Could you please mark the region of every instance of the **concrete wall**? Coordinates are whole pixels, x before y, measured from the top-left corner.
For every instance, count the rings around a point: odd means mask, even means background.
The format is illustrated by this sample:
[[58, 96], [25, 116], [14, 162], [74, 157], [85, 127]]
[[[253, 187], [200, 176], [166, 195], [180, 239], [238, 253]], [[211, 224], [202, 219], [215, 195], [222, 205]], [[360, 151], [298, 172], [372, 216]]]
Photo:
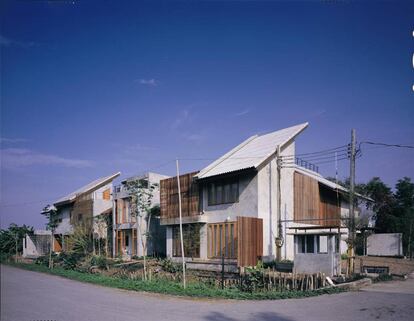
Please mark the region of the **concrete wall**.
[[227, 219], [230, 221], [236, 221], [238, 216], [258, 217], [258, 181], [257, 176], [254, 173], [246, 175], [239, 175], [239, 198], [238, 202], [228, 204], [224, 204], [209, 206], [208, 203], [208, 187], [206, 183], [201, 187], [203, 195], [202, 199], [202, 203], [203, 218], [209, 223], [214, 223], [223, 222]]
[[[414, 260], [412, 260], [401, 258], [384, 257], [362, 256], [357, 256], [355, 260], [355, 272], [358, 273], [363, 272], [363, 267], [388, 267], [389, 273], [399, 275], [407, 275], [414, 272]], [[345, 267], [347, 261], [343, 259], [343, 266]]]
[[71, 233], [73, 229], [71, 224], [70, 221], [70, 216], [72, 209], [72, 205], [71, 204], [58, 208], [59, 211], [58, 218], [63, 220], [58, 225], [55, 231], [55, 234], [60, 234], [67, 235]]
[[335, 252], [335, 235], [329, 235], [327, 245], [327, 253], [316, 253], [316, 241], [315, 244], [315, 253], [298, 253], [298, 247], [297, 238], [295, 238], [295, 244], [294, 267], [294, 273], [316, 273], [320, 272], [324, 273], [329, 276], [339, 275], [341, 271], [341, 263], [340, 254]]
[[380, 233], [378, 234], [373, 234], [367, 237], [367, 255], [378, 256], [403, 256], [402, 239], [402, 233]]
[[23, 241], [23, 257], [28, 257], [28, 258], [32, 257], [34, 258], [40, 256], [45, 255], [49, 252], [50, 244], [51, 232], [44, 230], [36, 230], [33, 235], [26, 235]]
[[101, 214], [106, 211], [107, 211], [112, 208], [112, 197], [110, 197], [110, 200], [104, 200], [103, 197], [103, 192], [108, 189], [110, 189], [112, 195], [112, 192], [113, 188], [112, 183], [109, 183], [93, 192], [93, 217], [99, 216]]

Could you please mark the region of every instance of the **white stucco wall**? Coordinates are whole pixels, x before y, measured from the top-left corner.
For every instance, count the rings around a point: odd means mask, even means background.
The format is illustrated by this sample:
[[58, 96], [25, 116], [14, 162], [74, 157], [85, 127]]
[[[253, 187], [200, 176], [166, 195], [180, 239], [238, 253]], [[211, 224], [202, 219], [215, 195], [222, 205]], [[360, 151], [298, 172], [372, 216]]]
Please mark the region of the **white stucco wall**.
[[70, 214], [72, 209], [72, 205], [68, 205], [57, 209], [59, 210], [58, 219], [62, 219], [62, 222], [60, 222], [55, 230], [55, 234], [61, 234], [66, 235], [71, 233], [72, 231], [72, 226], [70, 222]]
[[238, 202], [228, 204], [224, 204], [209, 206], [208, 203], [208, 187], [206, 183], [202, 188], [203, 196], [203, 207], [202, 211], [204, 212], [203, 217], [209, 223], [223, 222], [227, 219], [230, 221], [236, 221], [238, 216], [258, 217], [258, 199], [257, 195], [258, 191], [257, 184], [257, 176], [250, 174], [247, 176], [240, 176], [239, 181], [239, 198]]

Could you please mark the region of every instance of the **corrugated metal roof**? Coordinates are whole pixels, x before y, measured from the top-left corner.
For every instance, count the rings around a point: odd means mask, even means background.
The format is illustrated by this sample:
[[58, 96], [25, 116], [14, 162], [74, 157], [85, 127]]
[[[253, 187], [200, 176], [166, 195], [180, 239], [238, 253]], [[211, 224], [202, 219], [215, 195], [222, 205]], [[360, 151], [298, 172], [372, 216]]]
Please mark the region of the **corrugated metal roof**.
[[278, 145], [282, 148], [285, 144], [294, 138], [308, 126], [308, 122], [298, 125], [262, 135], [255, 135], [249, 138], [233, 149], [200, 171], [200, 173], [194, 177], [201, 179], [244, 169], [252, 168], [256, 168], [264, 162], [270, 156], [275, 153]]
[[112, 175], [100, 178], [86, 185], [67, 195], [57, 200], [54, 204], [55, 205], [60, 205], [64, 203], [68, 203], [74, 201], [77, 196], [84, 193], [88, 192], [100, 186], [100, 185], [104, 185], [110, 182], [121, 174], [122, 173], [118, 172], [114, 174], [112, 174]]

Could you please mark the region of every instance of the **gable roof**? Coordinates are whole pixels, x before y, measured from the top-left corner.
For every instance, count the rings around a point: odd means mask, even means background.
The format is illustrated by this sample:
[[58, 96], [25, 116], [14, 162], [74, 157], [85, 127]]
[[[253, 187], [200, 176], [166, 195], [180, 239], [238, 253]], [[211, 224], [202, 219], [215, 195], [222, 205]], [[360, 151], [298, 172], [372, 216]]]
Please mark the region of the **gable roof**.
[[252, 136], [230, 151], [200, 171], [201, 172], [194, 177], [201, 179], [218, 175], [251, 168], [256, 168], [268, 159], [271, 155], [275, 153], [278, 145], [282, 148], [286, 144], [293, 139], [307, 127], [309, 123], [305, 123], [262, 135], [256, 135]]
[[63, 197], [57, 200], [53, 205], [57, 206], [73, 202], [76, 198], [76, 197], [80, 195], [101, 187], [109, 183], [121, 174], [122, 173], [118, 172], [109, 176], [103, 177], [93, 181], [86, 185]]

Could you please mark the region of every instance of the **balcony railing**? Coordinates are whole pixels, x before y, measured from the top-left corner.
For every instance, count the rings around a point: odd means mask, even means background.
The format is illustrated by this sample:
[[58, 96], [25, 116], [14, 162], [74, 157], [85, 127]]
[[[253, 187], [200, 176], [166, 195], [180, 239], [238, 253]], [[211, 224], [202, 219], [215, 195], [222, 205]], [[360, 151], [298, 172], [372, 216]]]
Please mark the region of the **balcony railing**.
[[296, 164], [309, 170], [319, 173], [319, 167], [314, 164], [311, 163], [307, 161], [297, 157], [295, 159]]

